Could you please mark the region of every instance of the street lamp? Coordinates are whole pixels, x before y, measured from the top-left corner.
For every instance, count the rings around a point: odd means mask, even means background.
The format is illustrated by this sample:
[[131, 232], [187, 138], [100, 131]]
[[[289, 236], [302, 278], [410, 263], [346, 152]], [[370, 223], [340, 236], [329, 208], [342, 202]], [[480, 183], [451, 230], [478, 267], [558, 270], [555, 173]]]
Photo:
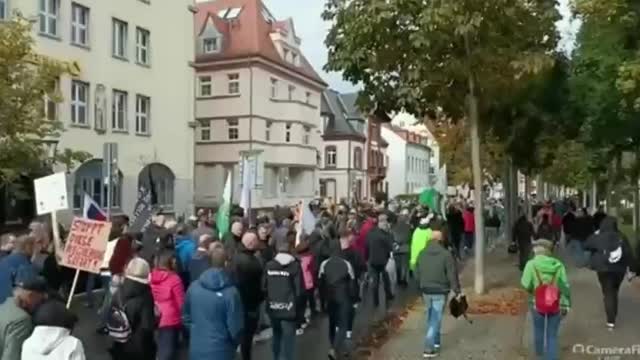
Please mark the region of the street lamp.
[[57, 154], [57, 148], [59, 143], [59, 139], [44, 139], [40, 141], [43, 146], [44, 146], [46, 151], [46, 155], [45, 164], [49, 167], [51, 167], [55, 161], [55, 158]]

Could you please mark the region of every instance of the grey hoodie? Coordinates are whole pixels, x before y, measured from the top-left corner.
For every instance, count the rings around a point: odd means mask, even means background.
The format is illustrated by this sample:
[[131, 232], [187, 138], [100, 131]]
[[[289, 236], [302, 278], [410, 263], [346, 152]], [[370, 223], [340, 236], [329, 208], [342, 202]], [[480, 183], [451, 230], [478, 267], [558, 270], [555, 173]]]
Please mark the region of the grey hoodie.
[[457, 294], [460, 293], [460, 285], [455, 261], [451, 253], [437, 241], [432, 241], [420, 254], [418, 258], [415, 273], [419, 286], [423, 293], [428, 294], [442, 294], [446, 295], [451, 291]]

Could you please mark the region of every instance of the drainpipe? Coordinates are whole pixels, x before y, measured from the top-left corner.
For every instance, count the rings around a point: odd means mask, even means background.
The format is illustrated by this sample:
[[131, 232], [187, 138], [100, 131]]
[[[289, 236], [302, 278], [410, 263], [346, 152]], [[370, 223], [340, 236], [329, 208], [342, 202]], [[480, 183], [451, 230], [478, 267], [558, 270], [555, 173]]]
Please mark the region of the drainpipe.
[[[352, 141], [348, 139], [348, 168], [347, 166], [348, 183], [347, 192], [348, 196], [347, 200], [350, 205], [351, 202], [352, 194], [352, 178], [351, 180], [352, 171], [351, 173], [352, 167]], [[336, 201], [337, 203], [337, 198]]]
[[[253, 63], [249, 67], [250, 73], [250, 85], [249, 114], [250, 118], [249, 129], [250, 134], [249, 135], [249, 151], [253, 151], [253, 90], [254, 92], [253, 85]], [[253, 225], [252, 208], [252, 195], [253, 189], [250, 187], [248, 195], [248, 202], [247, 216], [249, 220], [250, 226]], [[245, 165], [244, 159], [242, 159], [241, 166]], [[245, 168], [244, 171], [248, 171]]]

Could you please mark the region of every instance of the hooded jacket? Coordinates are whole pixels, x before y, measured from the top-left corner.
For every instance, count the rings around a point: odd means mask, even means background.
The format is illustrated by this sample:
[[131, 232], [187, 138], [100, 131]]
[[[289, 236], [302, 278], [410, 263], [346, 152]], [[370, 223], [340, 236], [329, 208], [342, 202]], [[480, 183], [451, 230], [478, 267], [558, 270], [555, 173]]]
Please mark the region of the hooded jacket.
[[410, 269], [414, 272], [416, 265], [417, 261], [420, 254], [427, 246], [431, 240], [432, 236], [432, 231], [428, 225], [419, 225], [414, 231], [412, 237], [411, 243], [410, 264]]
[[71, 331], [63, 327], [41, 326], [36, 326], [32, 334], [22, 345], [22, 360], [84, 360], [86, 359], [82, 342], [78, 339], [71, 335]]
[[354, 303], [358, 300], [358, 288], [354, 270], [350, 262], [341, 256], [334, 255], [321, 263], [319, 273], [320, 288], [325, 293], [328, 300], [340, 303], [345, 303], [349, 304]]
[[242, 245], [235, 255], [232, 262], [234, 279], [242, 300], [245, 311], [250, 312], [256, 312], [264, 298], [262, 283], [263, 267], [261, 262], [257, 257], [255, 252], [247, 249]]
[[190, 261], [197, 249], [197, 244], [191, 236], [181, 236], [176, 238], [176, 246], [175, 248], [176, 258], [181, 271], [186, 272]]
[[222, 269], [212, 268], [203, 273], [188, 289], [183, 310], [183, 322], [192, 335], [190, 336], [189, 359], [194, 360], [208, 359], [231, 360], [235, 359], [236, 349], [239, 343], [244, 327], [244, 311], [239, 292], [232, 282], [230, 277]]
[[0, 260], [0, 304], [12, 295], [13, 288], [15, 279], [18, 272], [26, 272], [34, 274], [38, 273], [36, 269], [32, 264], [28, 256], [21, 253], [13, 253]]
[[565, 267], [561, 261], [553, 257], [545, 255], [536, 255], [534, 258], [528, 261], [524, 269], [521, 279], [521, 285], [530, 295], [530, 301], [533, 305], [535, 289], [541, 284], [537, 279], [536, 270], [538, 271], [544, 284], [549, 284], [555, 273], [555, 282], [559, 289], [561, 294], [560, 304], [562, 309], [568, 309], [571, 305], [571, 297], [569, 284], [567, 278]]
[[447, 294], [451, 291], [457, 294], [460, 293], [460, 285], [457, 270], [453, 256], [447, 249], [437, 242], [433, 242], [420, 253], [417, 261], [415, 273], [419, 286], [423, 293], [428, 294]]
[[159, 328], [174, 327], [181, 325], [181, 310], [184, 303], [184, 288], [181, 280], [175, 272], [164, 269], [157, 268], [152, 271], [150, 278], [150, 283], [154, 301], [161, 313], [159, 325]]
[[265, 282], [267, 310], [270, 316], [275, 319], [284, 320], [297, 320], [298, 301], [303, 292], [303, 287], [302, 270], [298, 261], [291, 255], [287, 253], [278, 253], [275, 258], [266, 265], [265, 272]]
[[376, 228], [376, 224], [377, 220], [373, 217], [369, 217], [365, 219], [358, 233], [358, 236], [354, 244], [354, 249], [360, 253], [365, 260], [369, 259], [366, 250], [366, 242], [367, 244], [366, 238], [369, 232], [375, 228]]
[[368, 233], [366, 239], [366, 251], [368, 255], [368, 264], [376, 266], [385, 266], [389, 260], [390, 257], [393, 250], [393, 235], [389, 232], [376, 227]]
[[0, 307], [0, 360], [20, 360], [22, 344], [29, 336], [32, 332], [33, 328], [32, 324], [31, 317], [25, 310], [17, 306], [14, 298], [8, 298]]
[[397, 248], [395, 252], [397, 253], [404, 254], [409, 253], [410, 249], [410, 242], [412, 234], [410, 224], [403, 218], [401, 218], [392, 226], [391, 231], [394, 237], [394, 244]]
[[[585, 244], [585, 249], [591, 252], [591, 268], [598, 272], [611, 272], [622, 273], [626, 272], [628, 267], [633, 264], [633, 257], [631, 248], [627, 240], [618, 230], [615, 218], [606, 216], [601, 222], [599, 232], [588, 238]], [[609, 255], [616, 251], [621, 251], [621, 257], [618, 261], [613, 263], [609, 261]]]
[[194, 252], [193, 256], [189, 262], [188, 266], [187, 271], [189, 275], [190, 283], [192, 283], [198, 279], [199, 279], [202, 274], [210, 268], [210, 261], [209, 257], [208, 252], [204, 250], [199, 249]]

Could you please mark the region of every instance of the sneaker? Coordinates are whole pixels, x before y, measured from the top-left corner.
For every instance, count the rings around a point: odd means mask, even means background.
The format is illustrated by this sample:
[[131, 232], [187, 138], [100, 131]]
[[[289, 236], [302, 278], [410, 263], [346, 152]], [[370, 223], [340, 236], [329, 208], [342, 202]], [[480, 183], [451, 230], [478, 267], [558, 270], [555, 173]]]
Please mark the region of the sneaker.
[[272, 329], [270, 328], [264, 330], [259, 333], [254, 338], [256, 342], [259, 342], [266, 341], [272, 338], [273, 334]]
[[328, 355], [328, 359], [331, 360], [337, 360], [335, 350], [331, 349], [330, 351], [329, 349]]
[[607, 325], [606, 325], [608, 330], [614, 330], [615, 328], [615, 324], [613, 323], [607, 323]]
[[434, 358], [438, 356], [438, 352], [437, 352], [434, 350], [425, 350], [423, 354], [423, 358]]
[[309, 326], [309, 323], [307, 322], [305, 322], [301, 324], [301, 329], [304, 330]]

